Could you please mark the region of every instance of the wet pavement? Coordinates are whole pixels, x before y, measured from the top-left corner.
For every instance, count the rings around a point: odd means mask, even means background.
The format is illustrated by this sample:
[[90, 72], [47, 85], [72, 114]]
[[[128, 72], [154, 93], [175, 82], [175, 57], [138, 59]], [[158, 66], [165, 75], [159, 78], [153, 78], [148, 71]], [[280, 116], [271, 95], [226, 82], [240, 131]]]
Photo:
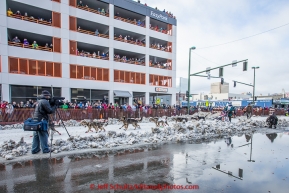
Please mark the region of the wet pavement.
[[[289, 192], [289, 133], [273, 133], [271, 134], [260, 134], [236, 136], [229, 138], [215, 139], [215, 141], [189, 141], [182, 143], [145, 146], [139, 148], [107, 154], [103, 152], [82, 154], [49, 160], [49, 159], [34, 160], [6, 165], [0, 165], [0, 192], [38, 193], [43, 192], [47, 193], [60, 192], [169, 192], [232, 192], [236, 193], [247, 192], [257, 193], [262, 192], [270, 192], [285, 193]], [[159, 190], [160, 186], [164, 189]]]

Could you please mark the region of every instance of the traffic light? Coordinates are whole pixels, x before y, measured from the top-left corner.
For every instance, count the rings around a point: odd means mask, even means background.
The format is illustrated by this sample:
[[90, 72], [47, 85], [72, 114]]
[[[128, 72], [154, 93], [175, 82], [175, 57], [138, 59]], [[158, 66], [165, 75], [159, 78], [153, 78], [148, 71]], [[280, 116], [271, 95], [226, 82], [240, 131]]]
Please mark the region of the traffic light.
[[224, 78], [221, 78], [221, 84], [223, 85], [224, 82]]
[[243, 61], [243, 71], [247, 71], [248, 63], [246, 60], [244, 63]]
[[186, 97], [189, 97], [189, 91], [186, 91]]
[[234, 81], [234, 87], [236, 87], [236, 81]]
[[223, 73], [224, 69], [223, 68], [219, 68], [219, 77], [223, 77]]

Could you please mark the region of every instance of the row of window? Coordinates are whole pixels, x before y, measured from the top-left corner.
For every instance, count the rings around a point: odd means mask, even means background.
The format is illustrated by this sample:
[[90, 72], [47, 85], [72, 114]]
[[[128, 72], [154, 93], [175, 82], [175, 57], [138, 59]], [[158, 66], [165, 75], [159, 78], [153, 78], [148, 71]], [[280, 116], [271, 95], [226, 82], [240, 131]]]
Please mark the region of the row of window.
[[154, 75], [150, 74], [149, 77], [149, 84], [155, 86], [161, 86], [168, 87], [172, 87], [172, 78], [167, 76]]
[[[62, 77], [62, 73], [61, 64], [47, 61], [43, 61], [27, 59], [11, 57], [9, 57], [9, 73], [23, 74], [30, 75], [42, 76], [57, 77]], [[99, 68], [88, 66], [70, 65], [70, 78], [77, 79], [93, 80], [102, 81], [109, 81], [109, 69], [103, 68]], [[145, 73], [131, 72], [128, 71], [114, 70], [114, 82], [126, 83], [133, 84], [141, 84], [145, 85], [146, 83]], [[170, 77], [150, 74], [150, 85], [159, 86], [172, 87], [172, 78]]]
[[61, 65], [62, 64], [53, 62], [36, 60], [27, 59], [19, 58], [9, 57], [9, 72], [12, 73], [21, 74], [32, 75], [41, 76], [58, 77], [62, 77], [61, 69]]
[[70, 78], [83, 79], [90, 80], [105, 81], [109, 81], [109, 69], [92, 67], [88, 66], [72, 65], [70, 65]]
[[141, 73], [133, 72], [126, 71], [114, 70], [114, 82], [128, 83], [133, 84], [141, 84], [145, 85], [145, 73]]

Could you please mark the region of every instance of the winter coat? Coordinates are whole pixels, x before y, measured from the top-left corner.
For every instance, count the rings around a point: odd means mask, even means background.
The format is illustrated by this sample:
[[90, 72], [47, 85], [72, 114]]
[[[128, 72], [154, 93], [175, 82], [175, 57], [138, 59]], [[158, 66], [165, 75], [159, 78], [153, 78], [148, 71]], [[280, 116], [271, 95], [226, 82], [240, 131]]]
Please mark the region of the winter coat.
[[33, 118], [34, 119], [38, 121], [42, 121], [40, 120], [44, 119], [48, 121], [49, 117], [48, 118], [48, 114], [51, 114], [55, 112], [55, 106], [51, 107], [49, 101], [42, 96], [42, 98], [38, 101], [38, 105], [37, 103], [34, 113]]
[[231, 117], [232, 116], [234, 111], [235, 111], [235, 107], [232, 106], [227, 109], [229, 109], [228, 112], [228, 116]]

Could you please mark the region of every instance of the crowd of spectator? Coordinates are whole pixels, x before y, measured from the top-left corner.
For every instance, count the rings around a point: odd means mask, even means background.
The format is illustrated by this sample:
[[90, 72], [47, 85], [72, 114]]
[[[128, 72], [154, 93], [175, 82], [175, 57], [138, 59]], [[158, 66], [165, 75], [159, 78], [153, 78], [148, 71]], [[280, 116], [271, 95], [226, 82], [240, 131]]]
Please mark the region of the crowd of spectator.
[[157, 44], [155, 43], [156, 44], [151, 44], [151, 48], [157, 49], [163, 51], [171, 52], [171, 46], [164, 46], [158, 43]]
[[[16, 35], [12, 40], [13, 44], [14, 43], [20, 44], [21, 42], [21, 41]], [[30, 45], [29, 41], [25, 38], [24, 37], [23, 43], [22, 43], [24, 47], [28, 47]], [[32, 42], [31, 46], [33, 49], [38, 49], [39, 47], [38, 43], [35, 41], [33, 41], [33, 44]], [[53, 44], [51, 42], [49, 46], [49, 43], [46, 43], [43, 47], [52, 49], [53, 48]]]
[[[133, 19], [128, 17], [128, 18], [125, 19], [130, 23], [133, 23], [138, 26], [145, 27], [145, 21], [137, 20], [138, 19]], [[121, 17], [119, 12], [117, 12], [115, 13], [116, 19], [120, 20], [122, 17]]]
[[137, 39], [135, 39], [129, 35], [126, 35], [122, 36], [121, 33], [118, 37], [115, 33], [114, 36], [116, 38], [118, 38], [123, 41], [127, 43], [133, 43], [137, 45], [144, 46], [145, 44], [145, 39], [141, 40]]
[[98, 53], [94, 52], [91, 54], [90, 52], [82, 50], [83, 51], [79, 51], [79, 49], [77, 49], [76, 54], [79, 56], [86, 57], [102, 59], [107, 59], [109, 58], [109, 54], [107, 52], [106, 55], [103, 51], [100, 55], [100, 51], [96, 52]]
[[[167, 14], [169, 18], [170, 17], [176, 19], [176, 17], [172, 14], [174, 13], [169, 12], [164, 9], [163, 12]], [[141, 3], [140, 0], [138, 0], [138, 3]], [[148, 6], [146, 3], [143, 5]], [[159, 10], [157, 7], [154, 9]]]
[[156, 62], [158, 61], [152, 62], [154, 61], [150, 60], [149, 65], [152, 67], [162, 68], [166, 69], [170, 69], [171, 67], [172, 66], [168, 63], [162, 62]]
[[24, 13], [24, 15], [22, 15], [20, 11], [18, 9], [15, 14], [13, 12], [9, 7], [7, 11], [7, 16], [11, 17], [14, 16], [17, 18], [21, 19], [22, 17], [23, 16], [25, 20], [26, 19], [35, 19], [39, 21], [43, 21], [47, 22], [51, 24], [52, 23], [52, 19], [50, 18], [49, 20], [45, 20], [44, 18], [39, 17], [35, 17], [31, 15], [29, 16], [27, 12]]
[[144, 59], [136, 58], [127, 58], [126, 56], [122, 56], [115, 54], [117, 55], [114, 55], [115, 60], [120, 60], [118, 61], [126, 63], [129, 62], [134, 62], [139, 63], [145, 65], [145, 61]]
[[[98, 7], [97, 12], [102, 15], [107, 15], [105, 14], [109, 13], [109, 10], [105, 11], [104, 8], [99, 8]], [[84, 3], [81, 1], [79, 1], [77, 5], [78, 7], [89, 8], [87, 4], [85, 6]]]

